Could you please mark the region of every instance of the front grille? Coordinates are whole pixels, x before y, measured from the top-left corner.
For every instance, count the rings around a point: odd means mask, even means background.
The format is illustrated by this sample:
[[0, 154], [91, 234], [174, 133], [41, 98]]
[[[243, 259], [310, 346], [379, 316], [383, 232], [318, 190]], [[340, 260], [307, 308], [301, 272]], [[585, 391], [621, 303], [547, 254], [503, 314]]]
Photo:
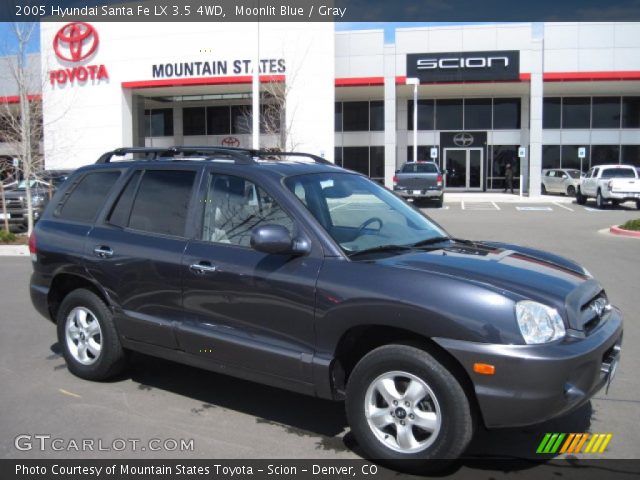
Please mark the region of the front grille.
[[583, 328], [586, 334], [588, 334], [598, 327], [608, 315], [611, 307], [610, 306], [605, 292], [602, 289], [597, 295], [592, 298], [581, 307], [581, 315]]
[[[8, 200], [6, 203], [6, 208], [9, 209], [18, 209], [23, 207], [22, 202], [19, 200]], [[0, 200], [0, 209], [4, 208], [3, 207], [3, 204], [1, 198]]]

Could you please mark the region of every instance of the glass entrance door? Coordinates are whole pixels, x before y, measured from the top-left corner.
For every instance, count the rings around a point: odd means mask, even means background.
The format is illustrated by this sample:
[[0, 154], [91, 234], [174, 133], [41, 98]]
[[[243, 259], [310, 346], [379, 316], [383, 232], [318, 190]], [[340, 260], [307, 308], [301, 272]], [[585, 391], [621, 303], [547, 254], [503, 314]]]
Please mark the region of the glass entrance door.
[[444, 169], [448, 171], [445, 177], [445, 187], [452, 189], [479, 190], [482, 189], [483, 170], [483, 150], [480, 148], [444, 148]]

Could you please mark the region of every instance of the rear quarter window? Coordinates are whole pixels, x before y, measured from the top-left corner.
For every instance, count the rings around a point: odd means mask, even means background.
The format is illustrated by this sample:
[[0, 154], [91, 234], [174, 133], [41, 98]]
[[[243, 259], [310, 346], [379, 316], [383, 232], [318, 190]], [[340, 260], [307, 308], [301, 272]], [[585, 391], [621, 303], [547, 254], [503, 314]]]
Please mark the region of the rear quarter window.
[[87, 174], [76, 183], [72, 184], [54, 213], [57, 218], [79, 222], [92, 223], [103, 205], [112, 188], [120, 176], [120, 171], [102, 171]]

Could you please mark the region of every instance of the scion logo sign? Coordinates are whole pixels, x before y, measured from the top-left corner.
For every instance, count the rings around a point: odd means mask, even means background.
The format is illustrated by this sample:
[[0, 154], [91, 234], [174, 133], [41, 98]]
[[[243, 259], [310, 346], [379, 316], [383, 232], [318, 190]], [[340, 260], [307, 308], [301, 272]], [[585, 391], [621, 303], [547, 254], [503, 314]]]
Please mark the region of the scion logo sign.
[[465, 147], [471, 146], [474, 142], [474, 137], [470, 133], [464, 132], [460, 132], [462, 133], [455, 134], [453, 138], [453, 141], [456, 146]]
[[[78, 63], [90, 57], [96, 52], [100, 41], [96, 29], [90, 24], [83, 22], [73, 22], [65, 25], [58, 30], [53, 40], [53, 49], [61, 63]], [[49, 71], [49, 78], [51, 85], [64, 85], [70, 83], [85, 84], [90, 81], [94, 84], [98, 81], [109, 78], [106, 66], [102, 65], [71, 65], [63, 69]]]
[[425, 82], [453, 82], [468, 81], [519, 80], [519, 51], [483, 51], [481, 52], [459, 52], [437, 53], [407, 54], [407, 77], [416, 77]]

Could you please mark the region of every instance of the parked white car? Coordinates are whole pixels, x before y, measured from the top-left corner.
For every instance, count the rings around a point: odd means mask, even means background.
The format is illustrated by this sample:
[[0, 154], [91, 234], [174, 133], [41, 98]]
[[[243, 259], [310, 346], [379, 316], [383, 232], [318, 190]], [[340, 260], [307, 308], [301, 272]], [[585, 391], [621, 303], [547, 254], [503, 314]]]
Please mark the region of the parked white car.
[[542, 183], [541, 188], [542, 194], [551, 193], [562, 193], [571, 196], [575, 195], [580, 184], [581, 172], [576, 169], [546, 169], [542, 171]]
[[635, 201], [638, 209], [640, 209], [640, 180], [634, 166], [615, 164], [613, 165], [601, 165], [592, 167], [580, 183], [576, 196], [577, 203], [583, 205], [588, 198], [595, 198], [597, 208], [603, 208], [609, 201], [615, 205], [628, 201]]

